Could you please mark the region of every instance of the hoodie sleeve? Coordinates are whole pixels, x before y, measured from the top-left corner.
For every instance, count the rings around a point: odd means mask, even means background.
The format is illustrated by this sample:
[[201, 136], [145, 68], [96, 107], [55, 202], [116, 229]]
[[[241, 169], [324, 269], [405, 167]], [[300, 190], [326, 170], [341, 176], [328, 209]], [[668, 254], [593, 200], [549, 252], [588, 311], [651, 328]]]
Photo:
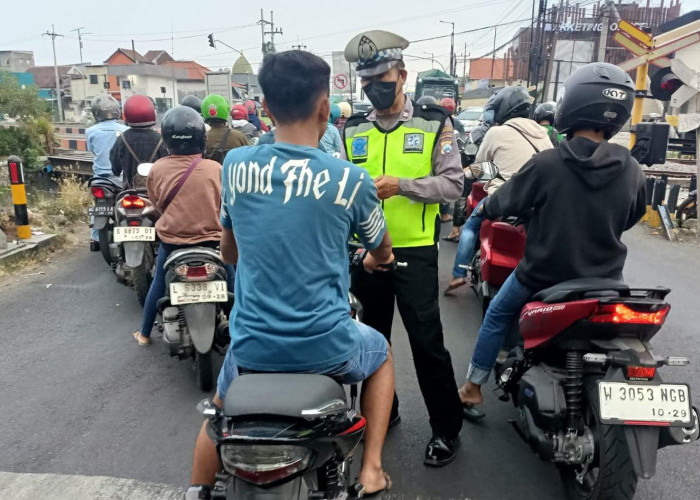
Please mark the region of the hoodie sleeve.
[[539, 193], [541, 193], [541, 182], [539, 179], [539, 169], [534, 160], [529, 160], [519, 172], [501, 186], [495, 193], [488, 196], [483, 207], [484, 214], [487, 218], [492, 219], [503, 216], [525, 216], [529, 213], [530, 209], [537, 205], [537, 198]]
[[637, 161], [633, 158], [631, 159], [632, 165], [630, 166], [637, 171], [637, 193], [635, 202], [630, 209], [629, 217], [625, 229], [627, 230], [634, 226], [646, 213], [646, 180], [644, 174]]

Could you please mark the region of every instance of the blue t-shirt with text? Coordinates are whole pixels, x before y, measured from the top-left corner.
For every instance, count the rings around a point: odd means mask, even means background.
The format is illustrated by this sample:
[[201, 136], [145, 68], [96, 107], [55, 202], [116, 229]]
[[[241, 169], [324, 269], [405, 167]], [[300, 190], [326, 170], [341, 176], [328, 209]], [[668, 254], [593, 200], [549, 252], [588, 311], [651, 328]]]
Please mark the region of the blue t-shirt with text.
[[357, 327], [349, 314], [348, 294], [349, 280], [347, 241], [352, 232], [358, 234], [366, 248], [371, 250], [379, 246], [386, 230], [386, 224], [373, 182], [366, 170], [314, 148], [283, 143], [231, 149], [224, 160], [221, 223], [226, 228], [233, 229], [239, 252], [235, 289], [235, 304], [231, 314], [232, 350], [239, 366], [257, 371], [297, 371], [322, 370], [345, 362], [356, 354], [359, 348]]

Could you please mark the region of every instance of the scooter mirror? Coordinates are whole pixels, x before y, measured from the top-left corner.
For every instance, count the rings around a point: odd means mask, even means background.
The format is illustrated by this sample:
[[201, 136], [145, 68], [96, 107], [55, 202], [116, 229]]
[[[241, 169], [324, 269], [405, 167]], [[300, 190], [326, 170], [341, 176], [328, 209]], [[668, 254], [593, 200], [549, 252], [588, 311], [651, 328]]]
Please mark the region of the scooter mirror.
[[472, 143], [469, 143], [465, 144], [464, 149], [465, 154], [472, 156], [476, 155], [478, 151], [478, 146]]
[[467, 167], [471, 173], [474, 179], [481, 181], [488, 181], [494, 179], [498, 177], [499, 171], [497, 167], [494, 163], [490, 162], [480, 162], [478, 163], [473, 163]]
[[215, 416], [218, 410], [218, 409], [213, 403], [210, 399], [202, 399], [196, 406], [197, 411], [203, 416], [208, 417]]
[[147, 177], [153, 166], [153, 163], [140, 163], [137, 168], [137, 172], [140, 176]]

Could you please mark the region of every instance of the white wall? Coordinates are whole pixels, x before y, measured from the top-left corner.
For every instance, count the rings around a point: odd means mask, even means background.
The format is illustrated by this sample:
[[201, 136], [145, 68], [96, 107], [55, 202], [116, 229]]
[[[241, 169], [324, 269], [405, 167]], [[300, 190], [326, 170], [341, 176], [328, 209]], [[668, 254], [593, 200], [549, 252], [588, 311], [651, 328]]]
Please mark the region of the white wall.
[[[174, 78], [146, 75], [129, 75], [120, 77], [120, 83], [122, 95], [122, 101], [135, 94], [139, 94], [148, 96], [154, 99], [163, 97], [172, 99], [174, 103], [177, 102], [177, 97], [178, 83]], [[131, 82], [131, 88], [128, 89], [123, 86], [125, 81]], [[165, 87], [166, 93], [161, 92], [161, 87]]]
[[[72, 79], [70, 84], [71, 88], [72, 101], [84, 101], [86, 92], [87, 98], [89, 100], [102, 93], [107, 93], [107, 89], [104, 88], [104, 82], [107, 81], [107, 66], [87, 66], [85, 71], [86, 77], [83, 83], [83, 79]], [[93, 84], [90, 83], [90, 75], [93, 75], [97, 77], [97, 83]]]

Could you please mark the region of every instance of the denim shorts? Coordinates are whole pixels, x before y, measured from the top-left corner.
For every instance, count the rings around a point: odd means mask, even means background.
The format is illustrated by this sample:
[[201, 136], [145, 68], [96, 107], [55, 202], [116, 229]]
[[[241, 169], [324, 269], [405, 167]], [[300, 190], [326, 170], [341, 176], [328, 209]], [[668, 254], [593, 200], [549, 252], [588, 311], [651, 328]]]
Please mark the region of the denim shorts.
[[[336, 379], [339, 383], [348, 385], [358, 383], [368, 378], [378, 370], [386, 360], [388, 355], [389, 344], [383, 335], [376, 330], [364, 324], [356, 322], [359, 338], [359, 351], [347, 361], [325, 369], [300, 372], [326, 375]], [[217, 381], [217, 395], [223, 400], [227, 390], [233, 380], [238, 374], [238, 368], [231, 348], [229, 348]]]

